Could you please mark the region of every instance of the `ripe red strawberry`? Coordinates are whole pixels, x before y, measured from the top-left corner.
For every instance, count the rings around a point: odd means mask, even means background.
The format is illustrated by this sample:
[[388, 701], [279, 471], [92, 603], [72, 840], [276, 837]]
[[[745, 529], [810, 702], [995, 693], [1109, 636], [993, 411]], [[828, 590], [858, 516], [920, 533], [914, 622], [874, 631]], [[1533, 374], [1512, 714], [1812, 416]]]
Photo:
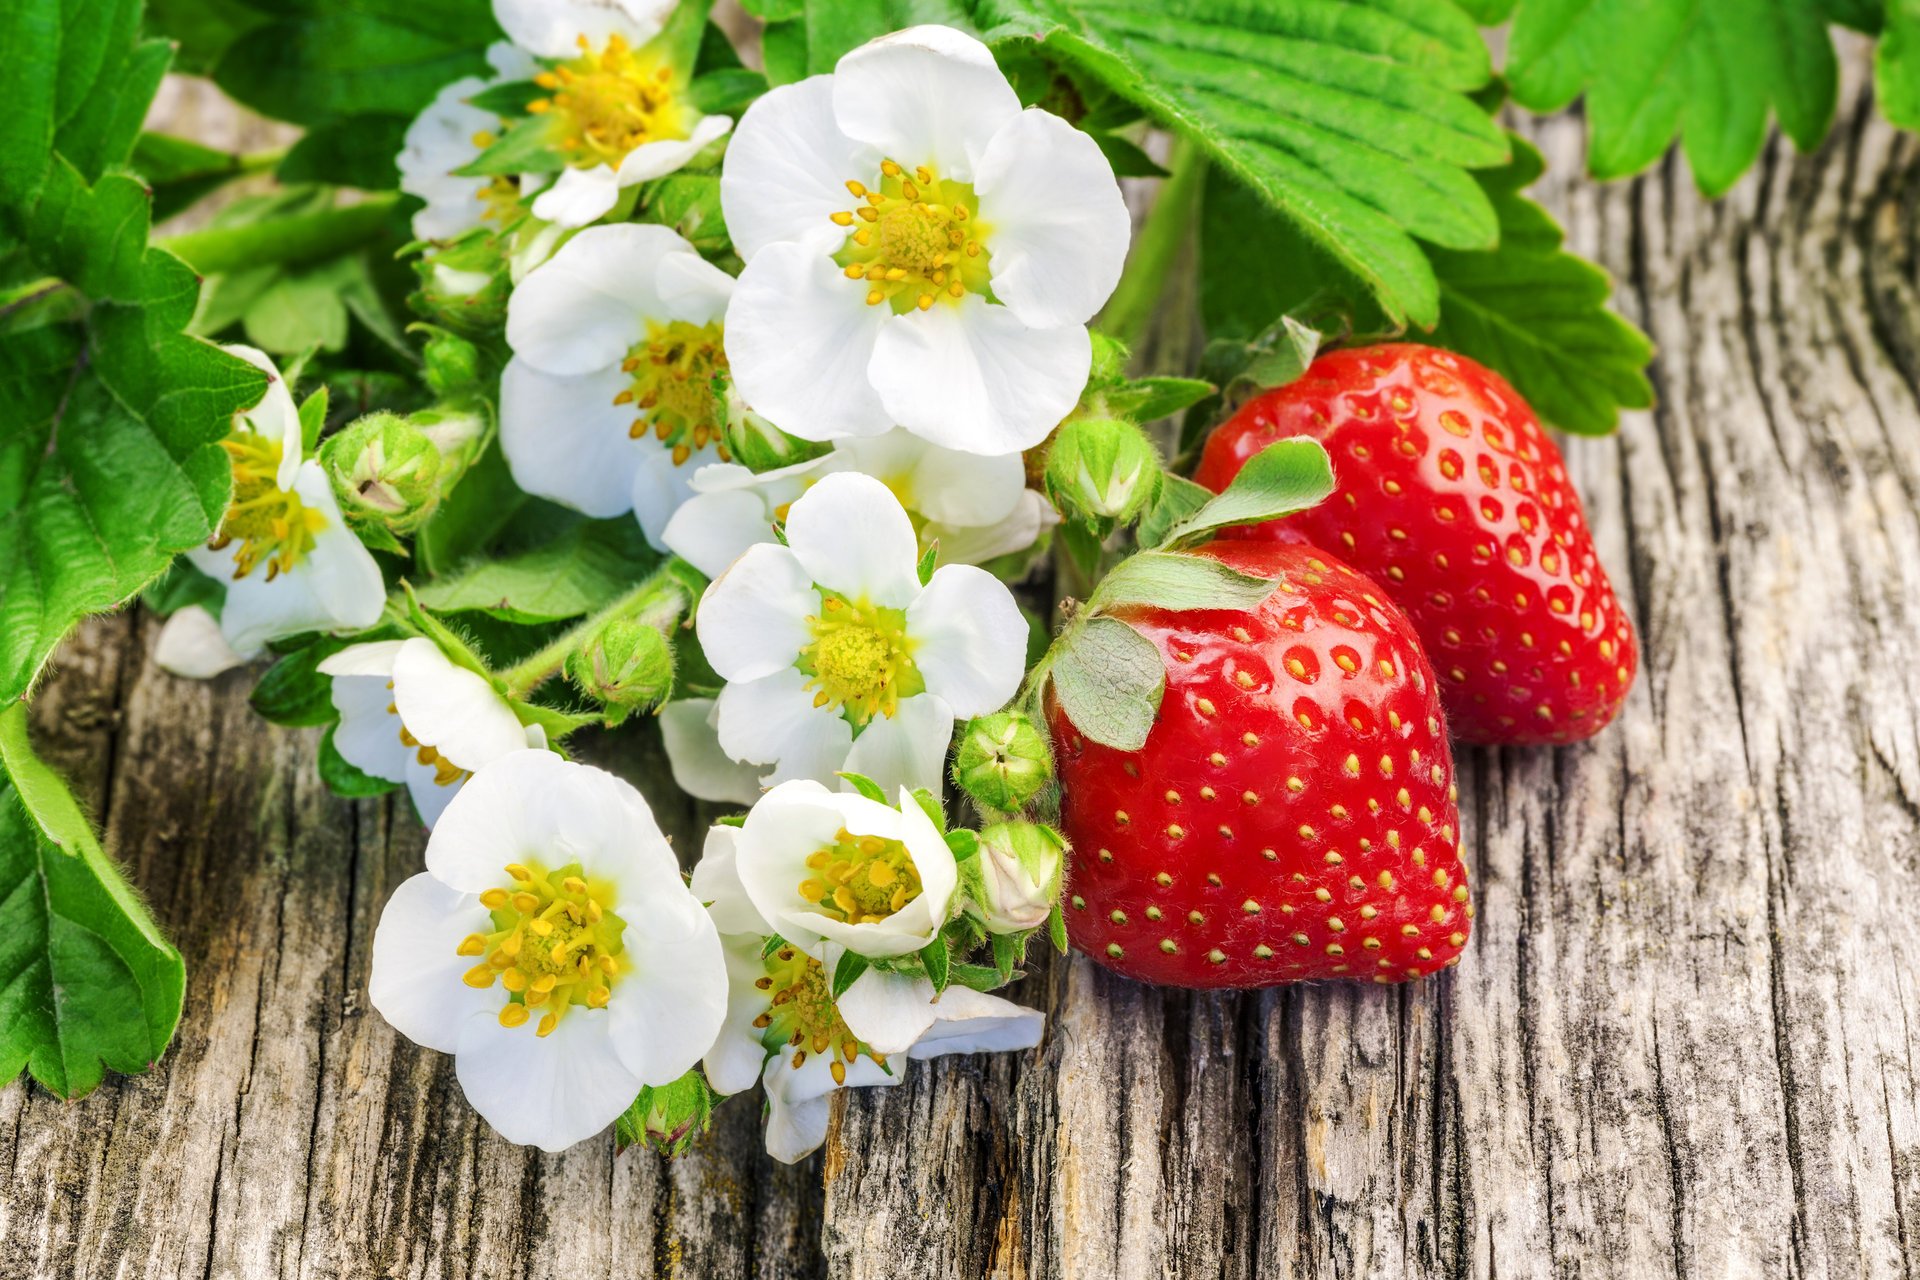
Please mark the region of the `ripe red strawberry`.
[[1451, 730], [1464, 741], [1490, 743], [1566, 742], [1591, 736], [1609, 723], [1623, 702], [1638, 664], [1634, 633], [1597, 558], [1577, 493], [1568, 481], [1560, 453], [1525, 402], [1500, 376], [1466, 357], [1410, 343], [1331, 352], [1317, 359], [1301, 379], [1251, 401], [1210, 436], [1194, 479], [1212, 489], [1223, 489], [1248, 458], [1276, 439], [1305, 434], [1319, 440], [1332, 456], [1338, 488], [1324, 504], [1283, 520], [1227, 533], [1230, 537], [1295, 540], [1330, 548], [1384, 585], [1412, 619], [1440, 680]]
[[1193, 987], [1255, 987], [1334, 976], [1396, 983], [1457, 962], [1474, 915], [1460, 858], [1452, 763], [1433, 677], [1407, 618], [1369, 580], [1311, 546], [1217, 541], [1200, 551], [1246, 572], [1278, 579], [1274, 592], [1254, 611], [1114, 610], [1160, 649], [1168, 676], [1160, 712], [1141, 751], [1127, 754], [1083, 738], [1057, 708], [1051, 714], [1063, 797], [1062, 827], [1074, 850], [1066, 887], [1068, 932], [1075, 947], [1136, 980]]

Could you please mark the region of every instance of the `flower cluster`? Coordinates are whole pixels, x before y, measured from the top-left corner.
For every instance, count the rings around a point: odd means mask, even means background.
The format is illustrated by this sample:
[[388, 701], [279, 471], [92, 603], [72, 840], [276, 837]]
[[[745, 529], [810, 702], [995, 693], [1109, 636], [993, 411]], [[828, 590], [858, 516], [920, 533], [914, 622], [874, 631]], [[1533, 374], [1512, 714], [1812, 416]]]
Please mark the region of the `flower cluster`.
[[[202, 678], [276, 651], [255, 705], [290, 724], [325, 724], [318, 765], [329, 786], [353, 796], [404, 788], [429, 833], [424, 869], [392, 894], [373, 942], [372, 1003], [407, 1038], [450, 1055], [469, 1102], [507, 1139], [557, 1150], [606, 1130], [681, 1146], [719, 1098], [761, 1087], [771, 1154], [796, 1161], [825, 1140], [835, 1089], [898, 1084], [914, 1059], [1039, 1045], [1043, 1015], [999, 997], [1037, 933], [1065, 945], [1059, 908], [1066, 844], [1025, 811], [1049, 779], [1047, 749], [1018, 710], [1035, 625], [1013, 591], [1076, 510], [1049, 491], [1040, 449], [1064, 422], [1091, 417], [1103, 348], [1086, 326], [1120, 279], [1131, 224], [1112, 167], [1090, 133], [1020, 100], [983, 42], [948, 27], [914, 27], [853, 49], [830, 74], [743, 94], [748, 71], [712, 72], [705, 7], [660, 0], [497, 0], [488, 74], [449, 83], [408, 129], [398, 168], [411, 196], [430, 403], [335, 421], [323, 392], [300, 404], [260, 352], [239, 351], [273, 375], [265, 398], [226, 437], [234, 495], [157, 647], [169, 669]], [[568, 755], [570, 734], [634, 716], [657, 722], [679, 790], [745, 810], [711, 826], [689, 880], [638, 790]]]

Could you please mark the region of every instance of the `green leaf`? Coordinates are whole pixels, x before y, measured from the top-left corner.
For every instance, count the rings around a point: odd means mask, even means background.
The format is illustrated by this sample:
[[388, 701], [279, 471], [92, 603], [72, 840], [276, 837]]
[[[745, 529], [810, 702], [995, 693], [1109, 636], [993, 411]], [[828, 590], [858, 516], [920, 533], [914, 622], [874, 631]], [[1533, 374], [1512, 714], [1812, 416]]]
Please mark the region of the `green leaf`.
[[1172, 528], [1204, 507], [1214, 496], [1209, 489], [1170, 472], [1165, 475], [1160, 492], [1139, 523], [1137, 535], [1140, 546], [1156, 547], [1164, 543]]
[[640, 581], [659, 559], [646, 545], [636, 522], [627, 517], [613, 520], [580, 522], [544, 546], [505, 558], [480, 562], [468, 569], [417, 588], [420, 601], [442, 613], [477, 610], [505, 620], [524, 624], [556, 621], [585, 615], [608, 603]]
[[1380, 0], [1338, 5], [1321, 0], [1191, 0], [1176, 7], [1148, 0], [984, 0], [982, 23], [996, 39], [1038, 38], [1060, 59], [1195, 140], [1211, 159], [1367, 284], [1391, 317], [1431, 325], [1438, 312], [1438, 286], [1415, 238], [1459, 249], [1490, 248], [1497, 232], [1492, 210], [1465, 169], [1506, 162], [1505, 139], [1467, 95], [1490, 75], [1485, 47], [1471, 21], [1450, 6], [1419, 0]]
[[213, 71], [215, 81], [231, 96], [265, 114], [308, 126], [366, 114], [412, 117], [447, 84], [463, 76], [490, 74], [483, 50], [501, 35], [488, 0], [414, 0], [402, 5], [379, 0], [302, 0], [283, 6], [261, 5], [276, 14], [273, 21], [243, 33], [226, 48]]
[[128, 162], [154, 192], [151, 218], [161, 221], [250, 170], [241, 156], [164, 134], [141, 133]]
[[318, 752], [317, 765], [320, 777], [329, 790], [338, 795], [351, 798], [375, 797], [395, 790], [400, 785], [364, 772], [348, 762], [340, 755], [334, 742], [335, 725], [329, 725], [322, 737]]
[[1102, 405], [1109, 415], [1144, 423], [1178, 412], [1204, 399], [1216, 391], [1213, 384], [1199, 379], [1176, 377], [1152, 377], [1128, 382], [1102, 393]]
[[1161, 545], [1170, 547], [1200, 539], [1224, 527], [1258, 523], [1312, 507], [1332, 494], [1334, 484], [1330, 462], [1322, 445], [1307, 437], [1297, 437], [1274, 442], [1250, 459], [1223, 492], [1170, 530]]
[[[803, 75], [830, 73], [842, 55], [878, 36], [907, 27], [932, 22], [970, 31], [972, 26], [960, 0], [807, 0], [801, 21], [806, 52]], [[770, 65], [768, 77], [778, 84], [785, 81], [774, 76]]]
[[1457, 5], [1482, 26], [1493, 26], [1506, 21], [1511, 14], [1516, 0], [1456, 0]]
[[1258, 606], [1275, 589], [1271, 580], [1245, 574], [1209, 557], [1173, 552], [1148, 550], [1124, 559], [1100, 582], [1085, 606], [1096, 613], [1130, 605], [1178, 611], [1215, 609], [1248, 610]]
[[1157, 647], [1125, 623], [1109, 617], [1095, 617], [1065, 635], [1049, 672], [1055, 696], [1068, 720], [1086, 737], [1121, 751], [1138, 751], [1144, 744], [1155, 720], [1164, 691], [1165, 668]]
[[282, 184], [326, 184], [370, 190], [396, 189], [399, 178], [396, 159], [403, 147], [405, 131], [412, 118], [406, 115], [369, 113], [311, 127], [290, 149], [275, 172]]
[[316, 726], [333, 723], [339, 717], [331, 699], [331, 678], [318, 671], [319, 662], [351, 645], [378, 639], [400, 638], [402, 632], [394, 631], [357, 635], [350, 640], [324, 636], [280, 657], [262, 674], [248, 700], [256, 712], [272, 723], [292, 727]]
[[327, 352], [340, 352], [347, 343], [348, 313], [339, 291], [351, 271], [351, 261], [337, 258], [312, 270], [280, 274], [246, 308], [241, 320], [248, 343], [279, 357], [318, 348]]
[[949, 984], [951, 959], [948, 945], [944, 937], [938, 935], [918, 953], [927, 975], [937, 994], [944, 991]]
[[523, 522], [531, 501], [514, 483], [500, 448], [494, 442], [481, 454], [415, 537], [414, 554], [428, 573], [444, 575], [466, 558], [480, 553], [512, 527]]
[[217, 618], [223, 607], [226, 589], [225, 584], [196, 568], [183, 557], [174, 561], [168, 570], [142, 591], [140, 598], [145, 608], [159, 616], [165, 617], [184, 608], [196, 605], [206, 609]]
[[514, 122], [493, 143], [467, 164], [453, 172], [463, 176], [511, 176], [527, 173], [556, 172], [566, 167], [566, 156], [556, 145], [560, 138], [560, 126], [552, 115], [526, 117]]
[[1837, 65], [1824, 11], [1811, 0], [1518, 0], [1513, 19], [1506, 72], [1515, 101], [1539, 113], [1558, 111], [1583, 93], [1590, 136], [1588, 164], [1596, 178], [1629, 176], [1653, 162], [1678, 134], [1701, 191], [1711, 196], [1725, 192], [1759, 154], [1772, 113], [1802, 152], [1816, 148], [1832, 122], [1837, 92]]
[[678, 1155], [710, 1127], [712, 1109], [723, 1097], [712, 1089], [698, 1065], [677, 1080], [663, 1086], [643, 1086], [635, 1101], [615, 1120], [616, 1153], [643, 1142], [668, 1155]]
[[1886, 0], [1885, 29], [1875, 55], [1876, 88], [1881, 109], [1889, 121], [1905, 129], [1920, 130], [1920, 0]]
[[164, 1053], [180, 1017], [184, 991], [184, 964], [101, 847], [65, 783], [32, 754], [26, 735], [26, 707], [16, 702], [0, 714], [0, 1084], [11, 1082], [23, 1068], [51, 1092], [70, 1099], [91, 1092], [108, 1069], [127, 1074], [143, 1071]]
[[707, 73], [696, 78], [688, 86], [689, 101], [702, 113], [737, 116], [756, 99], [767, 91], [768, 81], [764, 74], [743, 68], [728, 68]]
[[1652, 404], [1652, 388], [1644, 373], [1653, 349], [1645, 335], [1607, 308], [1612, 283], [1603, 269], [1563, 250], [1561, 229], [1544, 210], [1520, 193], [1544, 171], [1544, 161], [1530, 143], [1514, 138], [1515, 160], [1507, 167], [1478, 174], [1500, 216], [1503, 236], [1497, 250], [1484, 253], [1431, 252], [1442, 290], [1442, 314], [1431, 340], [1478, 359], [1503, 373], [1544, 421], [1576, 433], [1603, 434], [1616, 428], [1620, 407], [1643, 408]]
[[850, 951], [843, 951], [836, 965], [831, 984], [831, 997], [837, 1001], [870, 966], [870, 961], [866, 956]]
[[226, 48], [247, 31], [270, 21], [270, 14], [239, 0], [146, 0], [144, 19], [150, 33], [174, 40], [178, 44], [173, 71], [201, 76], [210, 72]]

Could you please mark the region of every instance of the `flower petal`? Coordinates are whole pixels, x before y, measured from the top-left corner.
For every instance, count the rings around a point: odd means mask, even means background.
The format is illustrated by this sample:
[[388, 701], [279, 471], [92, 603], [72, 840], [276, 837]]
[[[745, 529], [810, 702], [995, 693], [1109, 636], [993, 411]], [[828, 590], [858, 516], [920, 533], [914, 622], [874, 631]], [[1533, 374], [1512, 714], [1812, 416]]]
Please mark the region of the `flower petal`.
[[646, 142], [632, 150], [622, 159], [617, 172], [617, 185], [623, 188], [666, 175], [683, 167], [712, 142], [726, 135], [733, 123], [731, 117], [723, 115], [704, 115], [696, 120], [688, 137], [681, 139], [662, 139]]
[[690, 886], [695, 898], [705, 903], [721, 935], [753, 935], [765, 937], [772, 929], [747, 895], [738, 871], [737, 850], [740, 828], [717, 823], [707, 831], [701, 859], [693, 869]]
[[1019, 99], [983, 43], [948, 26], [924, 25], [898, 31], [865, 44], [840, 58], [832, 78], [834, 116], [842, 131], [910, 169], [930, 164], [941, 177], [971, 182], [994, 134], [1020, 114]]
[[407, 764], [411, 754], [399, 736], [403, 722], [390, 708], [393, 694], [385, 678], [373, 675], [334, 676], [329, 697], [341, 716], [332, 736], [335, 750], [349, 764], [367, 774], [398, 783], [408, 781]]
[[1016, 452], [992, 456], [959, 451], [934, 444], [898, 427], [880, 436], [836, 442], [835, 451], [853, 469], [882, 480], [905, 507], [931, 520], [959, 525], [990, 525], [1012, 515], [1026, 489], [1023, 456]]
[[461, 977], [477, 963], [477, 958], [458, 955], [457, 947], [469, 934], [491, 932], [491, 916], [474, 895], [459, 892], [426, 873], [414, 875], [397, 887], [383, 910], [374, 936], [369, 987], [370, 1002], [395, 1029], [415, 1042], [441, 1052], [454, 1052], [467, 1019], [478, 1011], [489, 1017], [504, 1002], [500, 989], [467, 987]]
[[603, 47], [609, 35], [618, 34], [634, 47], [645, 43], [661, 30], [675, 0], [493, 0], [493, 13], [500, 26], [515, 44], [543, 58], [570, 58], [579, 54], [578, 39], [583, 36], [594, 49]]
[[571, 1007], [548, 1037], [537, 1036], [533, 1022], [514, 1028], [502, 1027], [494, 1015], [473, 1015], [463, 1025], [456, 1056], [456, 1075], [469, 1104], [507, 1140], [556, 1152], [592, 1137], [611, 1125], [634, 1099], [643, 1083], [624, 1066], [611, 1038], [609, 1011]]
[[954, 729], [955, 717], [949, 705], [938, 697], [924, 694], [901, 699], [894, 716], [874, 718], [855, 739], [846, 759], [844, 770], [866, 776], [888, 793], [903, 787], [925, 788], [939, 795], [943, 785], [946, 757]]
[[404, 641], [394, 660], [393, 701], [409, 733], [423, 744], [434, 748], [460, 769], [474, 771], [507, 754], [526, 749], [524, 728], [508, 704], [481, 675], [452, 663], [431, 640], [417, 637]]
[[754, 934], [722, 935], [722, 943], [729, 985], [729, 1004], [724, 1025], [702, 1062], [709, 1083], [718, 1093], [731, 1094], [749, 1089], [759, 1079], [768, 1053], [753, 1022], [770, 1007], [770, 997], [753, 985], [767, 973], [760, 954], [764, 938]]
[[667, 307], [656, 285], [664, 262], [677, 256], [698, 259], [688, 242], [661, 224], [626, 224], [588, 228], [569, 240], [546, 262], [528, 274], [510, 296], [507, 325], [508, 341], [517, 356], [551, 375], [585, 375], [619, 363], [647, 331], [647, 320], [666, 317]]
[[891, 608], [904, 608], [919, 594], [918, 543], [911, 521], [887, 486], [872, 477], [852, 472], [826, 476], [791, 505], [784, 530], [790, 550], [814, 584], [856, 601], [865, 600]]
[[[229, 579], [220, 626], [233, 650], [247, 656], [274, 640], [311, 631], [362, 630], [376, 622], [385, 604], [385, 588], [377, 562], [345, 525], [320, 463], [310, 460], [300, 466], [293, 488], [307, 505], [325, 520], [310, 551], [288, 571], [270, 580], [262, 567], [242, 578]], [[195, 553], [192, 561], [207, 570], [207, 560]], [[223, 569], [216, 563], [211, 572], [231, 572], [232, 564], [227, 562]]]
[[813, 639], [806, 619], [820, 612], [820, 598], [793, 550], [770, 543], [752, 546], [706, 588], [696, 614], [696, 629], [705, 657], [719, 675], [732, 682], [756, 680], [792, 667], [800, 652]]
[[663, 1086], [698, 1064], [720, 1034], [728, 1006], [727, 970], [715, 922], [690, 892], [676, 870], [670, 875], [637, 878], [645, 892], [635, 893], [627, 884], [616, 909], [626, 924], [622, 944], [634, 968], [617, 982], [607, 1007], [611, 1020], [610, 1036], [624, 1066], [646, 1084]]
[[767, 786], [793, 779], [829, 780], [843, 767], [851, 742], [851, 728], [841, 716], [813, 704], [813, 695], [804, 688], [806, 676], [791, 667], [762, 678], [729, 683], [719, 694], [717, 726], [721, 748], [732, 758], [772, 766], [762, 780]]
[[1109, 298], [1120, 277], [1131, 236], [1131, 219], [1110, 164], [1091, 136], [1037, 107], [1024, 112], [995, 135], [981, 164], [976, 184], [982, 222], [991, 226], [991, 277], [995, 295], [1025, 323], [1040, 329], [1085, 324]]
[[810, 440], [879, 434], [894, 425], [870, 382], [868, 370], [890, 309], [865, 304], [864, 283], [846, 279], [831, 258], [807, 245], [787, 242], [772, 244], [748, 260], [727, 312], [725, 347], [738, 390], [756, 411], [793, 435]]
[[1046, 529], [1059, 522], [1057, 514], [1044, 496], [1034, 490], [1024, 490], [1014, 512], [996, 523], [985, 525], [950, 525], [932, 521], [921, 528], [922, 544], [938, 546], [940, 562], [944, 564], [979, 564], [1032, 547]]
[[515, 482], [529, 493], [554, 500], [595, 518], [609, 518], [630, 511], [634, 476], [653, 438], [638, 442], [628, 434], [634, 415], [632, 407], [615, 405], [612, 398], [629, 387], [629, 380], [616, 364], [578, 377], [551, 376], [517, 357], [509, 362], [501, 378], [500, 443]]
[[734, 287], [734, 278], [693, 251], [665, 255], [660, 262], [654, 283], [667, 318], [703, 326], [723, 320]]
[[660, 727], [674, 781], [681, 790], [698, 799], [749, 806], [759, 798], [761, 767], [734, 762], [721, 751], [714, 723], [715, 699], [691, 698], [669, 702], [659, 713]]
[[161, 630], [153, 651], [154, 663], [174, 675], [192, 679], [209, 679], [248, 661], [232, 648], [221, 631], [219, 621], [202, 606], [190, 605], [178, 610], [167, 619]]
[[620, 184], [615, 170], [609, 165], [601, 164], [587, 169], [568, 168], [563, 170], [556, 181], [536, 196], [531, 206], [534, 217], [561, 227], [575, 228], [588, 226], [612, 209], [619, 199]]
[[749, 546], [774, 542], [772, 515], [764, 498], [750, 489], [736, 489], [694, 494], [675, 511], [660, 536], [664, 546], [709, 577], [719, 577]]
[[818, 76], [773, 89], [751, 104], [733, 134], [723, 164], [720, 191], [726, 224], [739, 255], [749, 263], [771, 243], [797, 241], [817, 255], [829, 254], [846, 240], [848, 232], [830, 221], [831, 213], [851, 210], [855, 199], [844, 185], [849, 179], [872, 180], [882, 158], [875, 150], [842, 134], [833, 114], [833, 77]]
[[773, 1158], [791, 1164], [805, 1158], [824, 1142], [830, 1122], [830, 1095], [840, 1087], [872, 1087], [896, 1085], [903, 1078], [898, 1069], [890, 1071], [862, 1055], [846, 1065], [844, 1085], [833, 1080], [830, 1055], [809, 1054], [800, 1068], [793, 1068], [789, 1055], [775, 1054], [768, 1061], [762, 1077], [769, 1108], [766, 1136], [767, 1151]]
[[924, 591], [908, 610], [908, 632], [916, 642], [914, 658], [929, 691], [947, 700], [957, 718], [967, 718], [996, 710], [1015, 693], [1024, 674], [1028, 627], [1007, 587], [989, 573], [970, 565], [950, 565], [937, 569]]
[[869, 968], [834, 1002], [851, 1033], [882, 1055], [905, 1053], [933, 1024], [937, 1015], [935, 989], [927, 979]]
[[665, 549], [664, 532], [671, 519], [693, 495], [691, 481], [698, 468], [718, 461], [719, 439], [714, 439], [691, 451], [685, 461], [676, 462], [673, 453], [650, 437], [646, 442], [650, 446], [634, 475], [632, 497], [633, 511], [649, 544], [658, 549]]
[[276, 483], [283, 492], [293, 488], [303, 452], [303, 434], [298, 412], [291, 391], [272, 358], [259, 349], [242, 344], [224, 344], [223, 350], [244, 360], [268, 374], [268, 385], [261, 400], [251, 408], [236, 415], [238, 426], [281, 443], [281, 453], [276, 472]]
[[410, 752], [402, 764], [410, 799], [422, 826], [430, 830], [440, 822], [442, 816], [467, 779], [464, 774], [443, 781], [434, 767], [421, 764]]
[[970, 293], [960, 301], [892, 317], [885, 322], [872, 349], [869, 377], [892, 419], [923, 438], [952, 449], [991, 455], [1015, 453], [1040, 443], [1079, 400], [1091, 365], [1091, 345], [1085, 328], [1033, 329], [1022, 323], [1011, 310]]
[[406, 129], [402, 150], [396, 158], [401, 190], [426, 200], [426, 207], [413, 214], [412, 226], [416, 236], [425, 239], [449, 239], [480, 224], [486, 207], [479, 197], [488, 179], [456, 176], [453, 171], [466, 165], [480, 153], [473, 135], [499, 127], [498, 117], [470, 106], [466, 100], [487, 87], [484, 80], [467, 76], [444, 86]]
[[943, 993], [937, 1006], [938, 1016], [926, 1033], [907, 1051], [910, 1059], [923, 1060], [951, 1054], [1029, 1049], [1038, 1045], [1044, 1033], [1044, 1014], [992, 995], [954, 984]]

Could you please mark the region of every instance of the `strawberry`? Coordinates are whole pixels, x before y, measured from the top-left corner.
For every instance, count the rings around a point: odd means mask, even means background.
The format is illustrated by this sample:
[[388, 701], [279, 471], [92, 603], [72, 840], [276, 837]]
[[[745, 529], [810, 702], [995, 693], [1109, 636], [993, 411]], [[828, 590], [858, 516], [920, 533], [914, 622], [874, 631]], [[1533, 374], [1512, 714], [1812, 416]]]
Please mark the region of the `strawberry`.
[[1332, 456], [1338, 489], [1315, 509], [1223, 536], [1300, 541], [1333, 549], [1384, 585], [1410, 616], [1439, 675], [1450, 725], [1461, 740], [1485, 743], [1557, 743], [1589, 737], [1612, 721], [1638, 667], [1635, 636], [1596, 555], [1578, 495], [1569, 482], [1560, 453], [1525, 402], [1499, 375], [1462, 356], [1414, 344], [1389, 344], [1323, 354], [1298, 381], [1256, 397], [1210, 435], [1194, 479], [1211, 489], [1223, 489], [1247, 459], [1277, 438], [1304, 435], [1319, 440]]
[[1217, 541], [1199, 550], [1243, 572], [1277, 579], [1272, 593], [1255, 609], [1175, 612], [1135, 606], [1112, 611], [1160, 649], [1168, 677], [1159, 712], [1141, 751], [1122, 752], [1083, 737], [1056, 707], [1051, 712], [1062, 797], [1062, 827], [1074, 850], [1066, 891], [1068, 933], [1074, 945], [1108, 967], [1138, 980], [1192, 987], [1257, 987], [1333, 976], [1397, 983], [1457, 962], [1474, 914], [1460, 857], [1452, 765], [1434, 679], [1407, 618], [1371, 582], [1332, 557], [1305, 545]]

